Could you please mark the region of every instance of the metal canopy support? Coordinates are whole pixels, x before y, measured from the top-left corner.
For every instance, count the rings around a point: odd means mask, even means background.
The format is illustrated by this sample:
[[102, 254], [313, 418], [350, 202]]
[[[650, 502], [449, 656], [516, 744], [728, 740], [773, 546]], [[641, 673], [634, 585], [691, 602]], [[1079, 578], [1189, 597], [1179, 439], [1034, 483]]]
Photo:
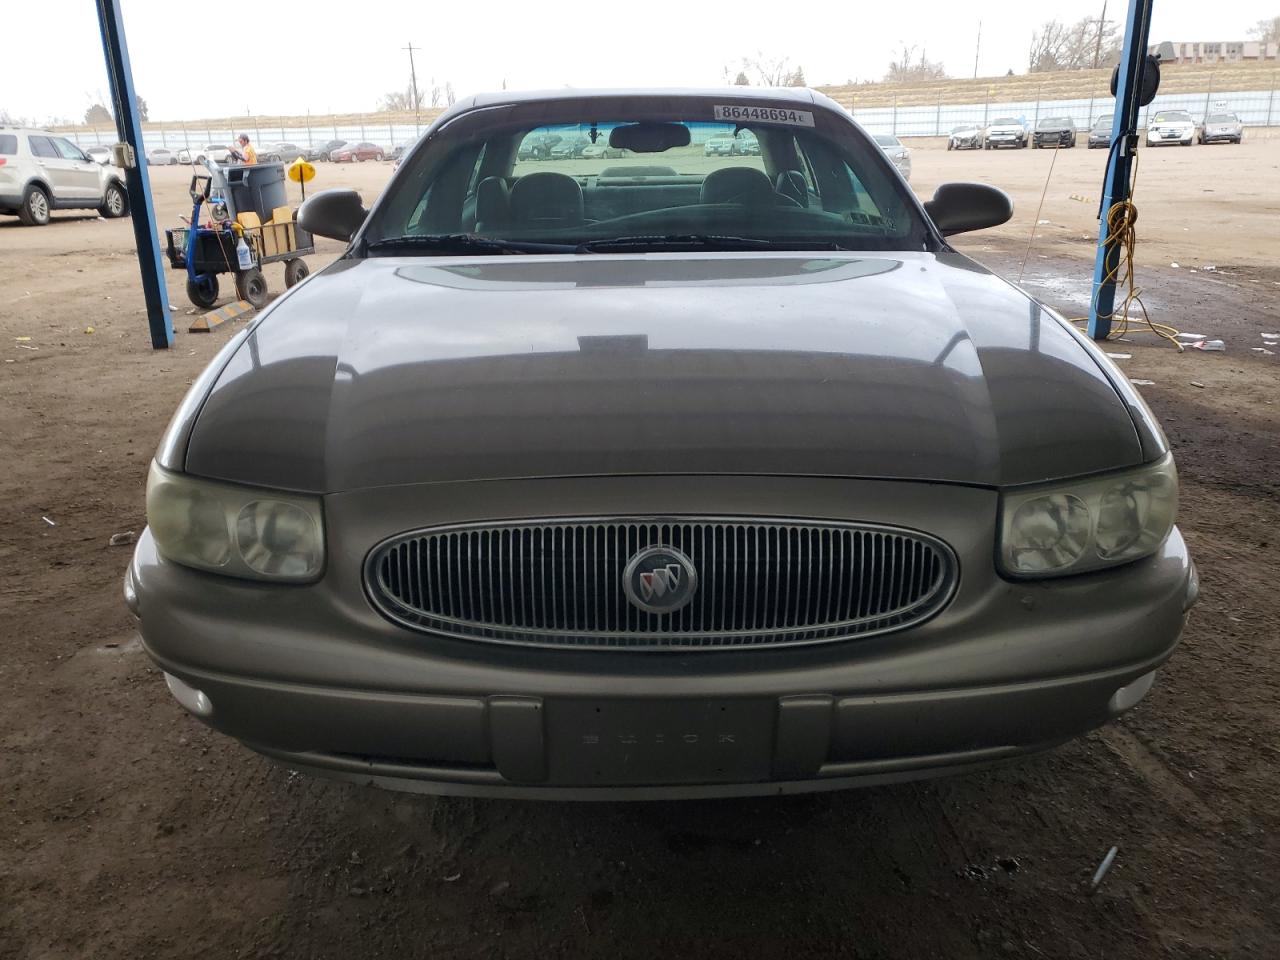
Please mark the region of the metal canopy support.
[[124, 171], [152, 343], [155, 349], [169, 348], [174, 343], [174, 330], [164, 276], [141, 127], [119, 0], [96, 0], [108, 73], [118, 137], [133, 149], [134, 163]]
[[1108, 246], [1110, 228], [1108, 214], [1114, 204], [1128, 199], [1134, 151], [1137, 145], [1136, 130], [1153, 0], [1129, 0], [1124, 42], [1119, 68], [1110, 152], [1102, 193], [1101, 218], [1088, 327], [1088, 335], [1098, 341], [1109, 336], [1115, 299], [1115, 272], [1119, 264], [1120, 250], [1118, 245]]

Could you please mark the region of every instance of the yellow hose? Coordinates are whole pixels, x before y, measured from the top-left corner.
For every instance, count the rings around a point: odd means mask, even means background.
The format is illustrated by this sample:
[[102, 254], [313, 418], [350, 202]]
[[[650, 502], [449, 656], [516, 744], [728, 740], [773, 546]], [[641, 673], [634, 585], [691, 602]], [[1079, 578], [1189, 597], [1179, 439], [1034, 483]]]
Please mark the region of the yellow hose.
[[[1107, 340], [1119, 339], [1129, 333], [1129, 310], [1135, 302], [1141, 311], [1143, 320], [1151, 332], [1169, 341], [1182, 353], [1186, 347], [1177, 339], [1179, 331], [1172, 326], [1152, 321], [1141, 297], [1141, 288], [1136, 285], [1134, 259], [1137, 237], [1136, 232], [1137, 208], [1132, 199], [1136, 182], [1138, 157], [1135, 153], [1133, 177], [1128, 199], [1114, 203], [1107, 212], [1108, 234], [1106, 242], [1108, 253], [1114, 248], [1120, 248], [1113, 267], [1103, 277], [1103, 283], [1113, 283], [1117, 288], [1125, 287], [1124, 294], [1110, 313], [1099, 317], [1112, 323]], [[1087, 318], [1072, 318], [1072, 322], [1078, 324], [1089, 322]], [[1137, 328], [1133, 333], [1147, 332]], [[1097, 307], [1096, 292], [1093, 307]]]

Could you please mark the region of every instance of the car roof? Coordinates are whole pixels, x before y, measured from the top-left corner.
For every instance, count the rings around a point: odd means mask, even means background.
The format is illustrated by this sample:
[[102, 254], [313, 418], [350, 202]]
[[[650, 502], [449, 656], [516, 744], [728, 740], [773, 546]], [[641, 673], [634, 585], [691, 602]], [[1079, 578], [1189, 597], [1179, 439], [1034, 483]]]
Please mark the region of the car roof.
[[812, 104], [821, 100], [833, 102], [807, 88], [724, 87], [676, 88], [645, 87], [641, 88], [570, 88], [518, 91], [483, 92], [459, 102], [454, 109], [461, 106], [467, 109], [505, 104], [591, 99], [613, 99], [631, 97], [681, 97], [693, 99], [765, 99], [798, 104]]
[[640, 99], [692, 99], [726, 103], [741, 102], [760, 102], [783, 103], [796, 106], [824, 107], [848, 114], [844, 108], [827, 96], [807, 88], [735, 87], [566, 88], [534, 90], [481, 92], [460, 100], [437, 119], [438, 123], [472, 110], [507, 105], [635, 98]]

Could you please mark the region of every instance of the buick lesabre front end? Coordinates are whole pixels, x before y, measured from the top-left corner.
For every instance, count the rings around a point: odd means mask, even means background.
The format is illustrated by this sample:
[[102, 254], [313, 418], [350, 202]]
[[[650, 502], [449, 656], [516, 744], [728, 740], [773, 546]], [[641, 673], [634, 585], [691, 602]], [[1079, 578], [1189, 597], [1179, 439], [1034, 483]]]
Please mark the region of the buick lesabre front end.
[[[194, 385], [158, 448], [147, 489], [148, 524], [126, 578], [126, 598], [175, 698], [199, 720], [297, 769], [407, 790], [570, 799], [695, 797], [821, 790], [968, 770], [1045, 749], [1109, 721], [1140, 702], [1173, 649], [1198, 588], [1176, 524], [1177, 478], [1167, 441], [1126, 378], [1062, 318], [951, 249], [944, 235], [1007, 218], [1008, 201], [990, 187], [950, 184], [922, 209], [871, 138], [818, 94], [560, 92], [472, 99], [449, 110], [408, 156], [371, 212], [349, 193], [319, 194], [301, 214], [311, 230], [351, 241], [344, 257], [285, 295], [228, 345]], [[533, 163], [518, 158], [525, 138], [583, 136], [640, 163], [587, 156]], [[708, 157], [688, 133], [695, 123], [711, 135], [757, 137], [761, 155]]]

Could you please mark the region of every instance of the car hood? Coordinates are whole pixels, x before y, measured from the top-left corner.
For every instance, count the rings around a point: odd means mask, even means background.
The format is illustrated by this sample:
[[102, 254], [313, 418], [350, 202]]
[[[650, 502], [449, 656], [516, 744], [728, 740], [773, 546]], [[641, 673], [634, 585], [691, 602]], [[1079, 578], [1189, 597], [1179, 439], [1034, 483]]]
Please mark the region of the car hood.
[[904, 478], [995, 486], [1077, 475], [1142, 463], [1143, 455], [1134, 420], [1117, 392], [1109, 361], [1026, 295], [958, 254], [812, 255], [770, 254], [357, 259], [340, 261], [297, 288], [264, 315], [222, 368], [189, 433], [184, 468], [203, 477], [318, 493], [431, 481], [627, 474], [737, 474]]
[[988, 133], [1021, 133], [1026, 129], [1019, 125], [993, 125], [988, 128]]

